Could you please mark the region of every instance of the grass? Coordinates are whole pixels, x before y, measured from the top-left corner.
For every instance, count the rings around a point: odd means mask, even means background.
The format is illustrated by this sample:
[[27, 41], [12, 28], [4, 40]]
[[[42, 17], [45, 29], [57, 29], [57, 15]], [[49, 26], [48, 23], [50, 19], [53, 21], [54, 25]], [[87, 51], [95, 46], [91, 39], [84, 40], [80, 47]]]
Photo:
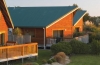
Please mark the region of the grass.
[[48, 60], [51, 56], [52, 54], [50, 50], [39, 50], [38, 60], [35, 62], [37, 62], [41, 65], [42, 63], [42, 61], [43, 59]]
[[100, 60], [100, 56], [98, 55], [77, 55], [70, 57], [71, 61], [71, 63], [67, 65], [100, 65], [100, 61], [98, 60]]
[[[70, 57], [71, 63], [67, 64], [70, 65], [100, 65], [100, 55], [74, 55]], [[34, 61], [34, 58], [26, 59], [28, 58], [24, 59], [25, 64], [26, 63], [29, 63], [32, 62], [30, 63], [37, 62], [41, 65], [42, 65], [42, 60], [44, 59], [48, 60], [51, 56], [52, 54], [50, 50], [41, 50], [43, 49], [39, 50], [39, 53], [37, 61]], [[21, 58], [20, 60], [12, 61], [8, 62], [11, 63], [13, 65], [22, 65], [21, 62]], [[4, 65], [5, 64], [0, 64], [0, 65]]]

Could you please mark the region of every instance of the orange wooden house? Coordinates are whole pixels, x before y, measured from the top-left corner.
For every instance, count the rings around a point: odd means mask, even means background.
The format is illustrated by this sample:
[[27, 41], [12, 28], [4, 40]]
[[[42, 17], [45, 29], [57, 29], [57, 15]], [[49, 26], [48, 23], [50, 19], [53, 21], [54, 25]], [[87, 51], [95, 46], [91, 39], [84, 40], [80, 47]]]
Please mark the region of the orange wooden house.
[[5, 44], [8, 40], [8, 28], [14, 28], [13, 23], [12, 25], [12, 21], [9, 14], [7, 7], [5, 3], [5, 0], [0, 0], [0, 45], [5, 45]]
[[31, 34], [31, 41], [34, 42], [38, 42], [40, 46], [41, 45], [44, 46], [45, 49], [45, 46], [49, 43], [56, 43], [62, 40], [69, 39], [69, 38], [73, 38], [73, 34], [75, 29], [76, 29], [80, 32], [84, 31], [83, 30], [83, 17], [86, 13], [86, 11], [77, 11], [78, 9], [78, 7], [74, 6], [56, 6], [52, 7], [10, 7], [8, 8], [12, 19], [15, 27], [18, 27], [22, 29], [23, 33], [24, 34], [28, 33]]

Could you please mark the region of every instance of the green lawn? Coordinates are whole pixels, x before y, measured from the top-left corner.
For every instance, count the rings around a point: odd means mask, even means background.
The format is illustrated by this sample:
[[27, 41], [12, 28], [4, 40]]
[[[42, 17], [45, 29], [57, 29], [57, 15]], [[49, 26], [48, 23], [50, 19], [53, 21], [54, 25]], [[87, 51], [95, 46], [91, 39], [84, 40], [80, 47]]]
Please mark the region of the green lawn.
[[100, 56], [98, 55], [76, 55], [71, 57], [70, 56], [71, 62], [70, 64], [67, 65], [100, 65]]
[[[100, 55], [74, 55], [70, 57], [71, 63], [67, 65], [100, 65]], [[39, 50], [38, 60], [36, 61], [34, 61], [34, 58], [26, 59], [24, 59], [25, 64], [26, 63], [30, 62], [28, 63], [32, 62], [30, 63], [34, 62], [37, 62], [41, 65], [42, 63], [43, 58], [44, 59], [48, 60], [51, 56], [52, 54], [50, 50]], [[21, 60], [17, 60], [15, 61], [11, 62], [13, 61], [9, 62], [10, 63], [16, 65], [22, 65], [21, 62]], [[1, 65], [1, 64], [0, 63], [0, 65]]]
[[[71, 63], [67, 65], [100, 65], [100, 55], [74, 55], [70, 57]], [[39, 50], [39, 55], [38, 62], [41, 63], [41, 60], [44, 59], [49, 59], [51, 55], [52, 55], [50, 50]], [[40, 65], [41, 65], [41, 64], [40, 63]]]

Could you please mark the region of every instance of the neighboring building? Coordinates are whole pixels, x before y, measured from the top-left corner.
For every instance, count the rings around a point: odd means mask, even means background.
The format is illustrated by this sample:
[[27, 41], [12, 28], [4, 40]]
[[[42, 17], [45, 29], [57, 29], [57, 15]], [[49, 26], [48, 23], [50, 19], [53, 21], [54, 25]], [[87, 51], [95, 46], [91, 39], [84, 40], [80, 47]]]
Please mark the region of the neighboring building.
[[73, 20], [74, 30], [76, 30], [78, 32], [82, 32], [83, 31], [83, 27], [84, 23], [83, 22], [83, 18], [86, 13], [86, 11], [78, 10], [78, 12], [77, 10]]
[[0, 0], [0, 45], [5, 45], [5, 44], [8, 40], [8, 28], [13, 28], [14, 27], [12, 23], [12, 21], [9, 14], [8, 10], [5, 3], [5, 0]]
[[83, 30], [83, 17], [86, 13], [86, 11], [77, 11], [78, 9], [78, 7], [74, 6], [56, 6], [52, 7], [10, 7], [8, 8], [10, 13], [15, 27], [18, 27], [22, 29], [23, 33], [23, 34], [27, 34], [28, 33], [32, 35], [31, 38], [32, 36], [31, 41], [34, 42], [38, 42], [40, 46], [41, 45], [44, 45], [44, 48], [47, 42], [48, 44], [48, 39], [52, 39], [55, 40], [56, 38], [56, 43], [62, 40], [66, 39], [73, 38], [73, 34], [75, 29], [78, 28], [79, 28], [79, 32], [82, 32]]

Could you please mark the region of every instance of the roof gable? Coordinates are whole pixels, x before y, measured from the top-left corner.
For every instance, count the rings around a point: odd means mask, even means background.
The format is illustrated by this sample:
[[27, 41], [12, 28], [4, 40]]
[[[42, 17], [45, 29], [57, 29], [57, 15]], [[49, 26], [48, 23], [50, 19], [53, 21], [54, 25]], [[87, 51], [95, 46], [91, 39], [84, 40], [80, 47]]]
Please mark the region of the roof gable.
[[12, 18], [13, 22], [16, 28], [17, 27], [46, 27], [47, 26], [62, 16], [68, 13], [77, 7], [75, 6], [58, 6], [54, 7], [10, 7], [8, 8]]
[[80, 10], [78, 10], [78, 12], [77, 10], [73, 20], [73, 25], [77, 24], [80, 19], [86, 14], [86, 11]]
[[12, 21], [9, 14], [8, 10], [6, 6], [5, 0], [0, 0], [0, 9], [4, 17], [5, 21], [6, 22], [8, 27], [10, 28], [14, 28]]

